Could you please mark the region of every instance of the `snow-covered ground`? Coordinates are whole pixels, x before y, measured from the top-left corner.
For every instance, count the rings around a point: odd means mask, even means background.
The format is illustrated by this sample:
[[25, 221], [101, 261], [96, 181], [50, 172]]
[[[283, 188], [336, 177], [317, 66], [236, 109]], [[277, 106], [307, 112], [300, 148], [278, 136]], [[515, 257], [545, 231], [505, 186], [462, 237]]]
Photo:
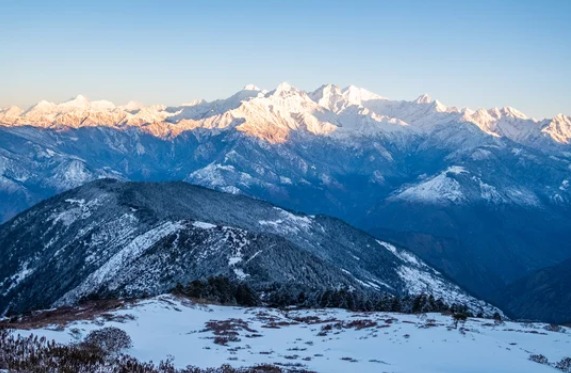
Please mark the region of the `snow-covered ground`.
[[[162, 296], [139, 302], [90, 321], [78, 321], [68, 324], [64, 328], [53, 325], [30, 331], [16, 331], [20, 334], [35, 333], [65, 344], [79, 340], [91, 330], [107, 326], [114, 326], [125, 330], [133, 339], [133, 346], [127, 352], [141, 360], [157, 362], [170, 356], [174, 357], [174, 364], [182, 368], [188, 364], [203, 367], [214, 367], [227, 363], [233, 366], [251, 366], [262, 363], [301, 367], [320, 372], [518, 372], [555, 372], [553, 368], [529, 360], [530, 354], [544, 354], [552, 363], [571, 355], [571, 329], [565, 328], [553, 332], [546, 324], [509, 322], [499, 323], [485, 319], [469, 319], [455, 330], [451, 317], [438, 314], [412, 315], [379, 312], [371, 313], [355, 313], [336, 309], [291, 311], [287, 312], [269, 308], [246, 308], [196, 304], [170, 296]], [[233, 335], [227, 331], [238, 333], [224, 345], [225, 339]], [[215, 330], [219, 331], [219, 338], [215, 341]]]

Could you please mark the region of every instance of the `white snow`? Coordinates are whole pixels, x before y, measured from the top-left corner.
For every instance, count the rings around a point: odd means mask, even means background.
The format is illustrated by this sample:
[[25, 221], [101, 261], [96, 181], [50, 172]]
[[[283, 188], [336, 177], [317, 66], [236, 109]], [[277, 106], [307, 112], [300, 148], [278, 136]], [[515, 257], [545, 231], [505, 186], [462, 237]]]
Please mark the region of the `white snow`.
[[85, 199], [66, 199], [65, 202], [72, 204], [76, 204], [80, 206], [86, 205], [85, 204]]
[[205, 167], [197, 170], [187, 176], [186, 180], [193, 183], [219, 189], [229, 193], [236, 194], [240, 193], [240, 189], [233, 185], [237, 176], [239, 179], [236, 185], [247, 187], [255, 183], [252, 176], [243, 172], [239, 172], [231, 165], [227, 165], [215, 163], [211, 163]]
[[181, 222], [173, 222], [167, 221], [156, 227], [147, 231], [133, 239], [130, 244], [117, 253], [102, 266], [93, 274], [89, 277], [97, 283], [103, 282], [114, 270], [114, 269], [123, 267], [125, 262], [132, 261], [142, 254], [146, 250], [160, 240], [165, 237], [184, 227]]
[[399, 250], [393, 245], [384, 241], [376, 240], [377, 243], [401, 259], [405, 262], [413, 265], [419, 267], [428, 267], [423, 263], [416, 257], [410, 253], [405, 251]]
[[[523, 324], [514, 322], [495, 323], [491, 320], [470, 318], [455, 330], [451, 317], [439, 314], [410, 315], [384, 312], [354, 313], [339, 309], [287, 311], [263, 308], [243, 308], [196, 304], [169, 296], [162, 296], [143, 301], [120, 310], [110, 311], [112, 315], [133, 315], [133, 320], [109, 321], [103, 318], [73, 322], [62, 329], [49, 327], [30, 331], [18, 330], [14, 332], [23, 335], [33, 333], [63, 343], [76, 342], [72, 330], [84, 337], [89, 331], [106, 326], [114, 326], [125, 330], [133, 340], [133, 346], [127, 352], [141, 360], [157, 362], [172, 355], [176, 366], [183, 367], [189, 364], [205, 368], [229, 364], [233, 366], [251, 366], [264, 363], [277, 364], [298, 363], [307, 369], [319, 372], [358, 372], [362, 373], [393, 372], [452, 372], [456, 373], [493, 372], [511, 373], [554, 372], [553, 368], [538, 364], [529, 360], [530, 354], [543, 354], [553, 363], [571, 354], [571, 330], [564, 327], [561, 332], [547, 330], [546, 325], [538, 323]], [[237, 328], [239, 340], [225, 346], [213, 343], [214, 333], [205, 327], [208, 321], [233, 320], [245, 321], [249, 330]], [[358, 329], [348, 324], [360, 320], [373, 322], [372, 326]], [[321, 322], [311, 324], [300, 320], [304, 317], [317, 317]], [[331, 331], [322, 332], [323, 325], [331, 325]], [[280, 325], [276, 328], [268, 327], [271, 321]]]
[[455, 174], [459, 174], [468, 173], [468, 172], [464, 167], [460, 166], [451, 166], [444, 172]]
[[273, 220], [260, 220], [258, 223], [263, 226], [270, 228], [272, 232], [281, 233], [295, 234], [302, 230], [309, 231], [312, 220], [309, 216], [296, 215], [277, 207], [273, 208], [278, 211], [279, 219]]
[[[402, 261], [402, 265], [398, 266], [397, 273], [406, 285], [407, 291], [411, 294], [431, 294], [436, 298], [442, 298], [448, 303], [460, 303], [465, 304], [476, 313], [481, 310], [485, 310], [489, 313], [495, 312], [486, 303], [469, 295], [457, 286], [451, 283], [446, 282], [441, 276], [440, 272], [430, 267], [420, 259], [411, 253], [401, 250], [389, 243], [377, 240], [379, 245], [390, 252]], [[385, 283], [380, 285], [388, 286]]]
[[[26, 261], [21, 265], [19, 270], [17, 273], [10, 277], [9, 280], [11, 283], [10, 287], [7, 288], [3, 295], [7, 294], [14, 288], [24, 280], [31, 274], [34, 272], [34, 269], [30, 268], [29, 269], [30, 261]], [[1, 288], [4, 284], [9, 279], [5, 279], [1, 284], [0, 282], [0, 286]]]
[[411, 201], [437, 203], [461, 203], [466, 199], [462, 191], [462, 187], [458, 181], [447, 174], [450, 173], [456, 175], [463, 173], [463, 169], [451, 167], [433, 177], [404, 189], [399, 192], [390, 198]]
[[[243, 249], [248, 245], [250, 241], [246, 238], [246, 232], [240, 229], [236, 228], [224, 227], [225, 240], [233, 244], [234, 250], [228, 257], [228, 266], [231, 267], [236, 276], [241, 280], [245, 279], [249, 275], [244, 272], [242, 268], [236, 266], [243, 261], [244, 257]], [[255, 255], [259, 254], [258, 251]]]
[[542, 132], [550, 136], [555, 142], [567, 144], [571, 141], [571, 116], [566, 116], [562, 114], [559, 114], [551, 120], [547, 126], [542, 129]]
[[261, 89], [255, 85], [253, 84], [248, 84], [242, 88], [244, 89], [242, 90], [251, 91], [261, 91]]
[[233, 194], [240, 194], [241, 192], [242, 191], [238, 188], [233, 186], [225, 186], [220, 188], [222, 191]]
[[195, 221], [194, 223], [193, 221], [193, 226], [197, 228], [204, 229], [209, 229], [216, 228], [216, 225], [210, 223], [199, 221]]
[[175, 222], [167, 221], [155, 227], [136, 237], [122, 249], [111, 257], [107, 262], [102, 265], [94, 272], [89, 275], [80, 285], [68, 292], [59, 300], [55, 303], [69, 303], [74, 301], [95, 288], [102, 283], [109, 280], [117, 270], [127, 267], [129, 263], [135, 260], [148, 249], [163, 238], [185, 227], [182, 222]]
[[102, 205], [98, 198], [94, 199], [86, 203], [84, 199], [67, 199], [64, 201], [73, 206], [69, 209], [58, 212], [51, 214], [48, 220], [52, 220], [54, 224], [58, 223], [60, 222], [66, 226], [70, 225], [77, 220], [82, 219], [86, 219], [90, 217], [92, 213], [91, 209]]
[[[505, 186], [500, 190], [486, 182], [480, 177], [471, 173], [465, 168], [461, 166], [451, 166], [441, 172], [428, 178], [422, 178], [418, 183], [406, 185], [389, 196], [389, 200], [401, 200], [434, 204], [462, 204], [469, 201], [480, 200], [493, 204], [514, 204], [526, 206], [538, 206], [542, 203], [533, 191], [517, 186]], [[470, 175], [468, 178], [458, 179], [461, 175]]]
[[233, 268], [233, 271], [237, 277], [241, 280], [243, 280], [249, 275], [244, 272], [243, 269], [239, 268]]
[[229, 98], [208, 102], [196, 100], [176, 108], [167, 109], [164, 105], [145, 106], [134, 102], [118, 107], [106, 100], [92, 101], [80, 95], [71, 100], [58, 104], [42, 101], [25, 111], [13, 106], [0, 111], [0, 123], [12, 126], [31, 125], [41, 127], [60, 127], [107, 126], [121, 129], [131, 127], [137, 127], [153, 136], [169, 138], [186, 131], [201, 128], [213, 131], [236, 130], [271, 143], [281, 143], [287, 141], [293, 131], [310, 133], [316, 136], [330, 136], [345, 137], [374, 136], [395, 132], [413, 134], [420, 132], [430, 132], [450, 123], [459, 123], [469, 126], [474, 126], [487, 135], [500, 138], [504, 137], [517, 142], [529, 144], [545, 137], [556, 143], [567, 144], [571, 141], [571, 116], [560, 114], [551, 119], [535, 120], [511, 107], [472, 110], [449, 107], [425, 94], [412, 101], [391, 100], [353, 85], [343, 89], [332, 84], [324, 85], [309, 94], [284, 82], [271, 92], [262, 91], [251, 83]]
[[541, 203], [538, 197], [530, 190], [522, 188], [512, 187], [510, 188], [506, 188], [505, 191], [506, 194], [510, 200], [521, 205], [535, 206], [539, 206]]

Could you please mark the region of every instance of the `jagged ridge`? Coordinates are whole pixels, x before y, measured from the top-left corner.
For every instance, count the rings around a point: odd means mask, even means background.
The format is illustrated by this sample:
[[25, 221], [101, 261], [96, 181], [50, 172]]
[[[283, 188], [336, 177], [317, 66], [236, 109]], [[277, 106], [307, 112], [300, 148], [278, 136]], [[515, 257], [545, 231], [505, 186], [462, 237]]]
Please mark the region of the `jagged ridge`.
[[253, 85], [247, 85], [243, 90], [228, 98], [211, 102], [199, 100], [177, 107], [167, 107], [163, 105], [146, 106], [132, 102], [120, 107], [106, 100], [90, 101], [84, 96], [80, 95], [66, 102], [58, 104], [42, 101], [26, 110], [11, 106], [0, 111], [0, 123], [7, 125], [29, 125], [41, 127], [62, 127], [108, 126], [117, 128], [138, 127], [156, 136], [163, 137], [177, 136], [182, 132], [199, 128], [235, 129], [251, 136], [275, 143], [286, 141], [292, 131], [304, 130], [315, 135], [344, 136], [358, 136], [371, 133], [401, 131], [430, 131], [443, 124], [458, 122], [477, 126], [483, 133], [496, 137], [504, 137], [517, 142], [534, 144], [546, 137], [555, 142], [568, 144], [571, 138], [571, 117], [560, 114], [551, 119], [535, 120], [511, 107], [473, 110], [466, 108], [449, 107], [425, 94], [412, 101], [400, 101], [390, 100], [361, 88], [352, 86], [342, 89], [334, 85], [325, 85], [310, 93], [299, 90], [287, 83], [282, 83], [273, 91], [264, 91]]

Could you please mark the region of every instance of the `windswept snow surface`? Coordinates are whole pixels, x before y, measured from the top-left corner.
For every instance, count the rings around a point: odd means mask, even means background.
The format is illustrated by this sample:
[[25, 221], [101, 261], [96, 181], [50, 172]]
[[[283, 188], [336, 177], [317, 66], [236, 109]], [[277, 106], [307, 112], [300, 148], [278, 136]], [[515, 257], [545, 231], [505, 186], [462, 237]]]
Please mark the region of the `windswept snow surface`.
[[[201, 367], [212, 367], [227, 364], [237, 367], [267, 363], [280, 365], [297, 364], [318, 372], [456, 372], [502, 372], [507, 373], [554, 372], [553, 368], [529, 361], [530, 354], [543, 354], [553, 363], [571, 354], [571, 329], [565, 328], [551, 332], [546, 324], [509, 322], [499, 323], [485, 319], [469, 319], [455, 330], [450, 316], [438, 314], [410, 315], [378, 312], [370, 313], [354, 313], [339, 309], [287, 311], [264, 308], [245, 308], [196, 304], [170, 296], [159, 296], [110, 313], [115, 316], [129, 315], [133, 318], [108, 317], [85, 321], [76, 321], [62, 328], [48, 326], [42, 329], [14, 332], [21, 334], [34, 333], [62, 343], [72, 343], [85, 336], [89, 331], [106, 326], [114, 326], [125, 330], [133, 339], [133, 347], [126, 352], [141, 360], [157, 362], [172, 355], [176, 366], [183, 367], [189, 364]], [[228, 320], [235, 325], [239, 340], [225, 345], [215, 344], [213, 331], [207, 327], [206, 322]], [[355, 327], [368, 324], [364, 328]]]

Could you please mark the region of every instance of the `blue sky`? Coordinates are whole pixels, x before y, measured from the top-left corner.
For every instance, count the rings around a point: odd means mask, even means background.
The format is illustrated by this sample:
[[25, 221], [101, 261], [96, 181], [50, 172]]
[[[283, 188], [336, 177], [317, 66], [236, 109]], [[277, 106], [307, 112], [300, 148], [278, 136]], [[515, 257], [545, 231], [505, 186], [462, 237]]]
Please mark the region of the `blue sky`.
[[269, 90], [283, 80], [303, 89], [312, 90], [326, 82], [343, 86], [354, 84], [394, 99], [412, 99], [425, 92], [449, 105], [474, 107], [513, 106], [533, 116], [546, 117], [561, 112], [571, 115], [571, 1], [482, 0], [476, 1], [415, 0], [385, 1], [237, 1], [46, 1], [0, 0], [0, 106], [15, 104], [25, 107], [39, 100], [62, 101], [80, 93], [92, 99], [109, 99], [120, 104], [133, 99], [146, 103], [178, 104], [197, 98], [213, 99], [228, 96], [250, 82]]

